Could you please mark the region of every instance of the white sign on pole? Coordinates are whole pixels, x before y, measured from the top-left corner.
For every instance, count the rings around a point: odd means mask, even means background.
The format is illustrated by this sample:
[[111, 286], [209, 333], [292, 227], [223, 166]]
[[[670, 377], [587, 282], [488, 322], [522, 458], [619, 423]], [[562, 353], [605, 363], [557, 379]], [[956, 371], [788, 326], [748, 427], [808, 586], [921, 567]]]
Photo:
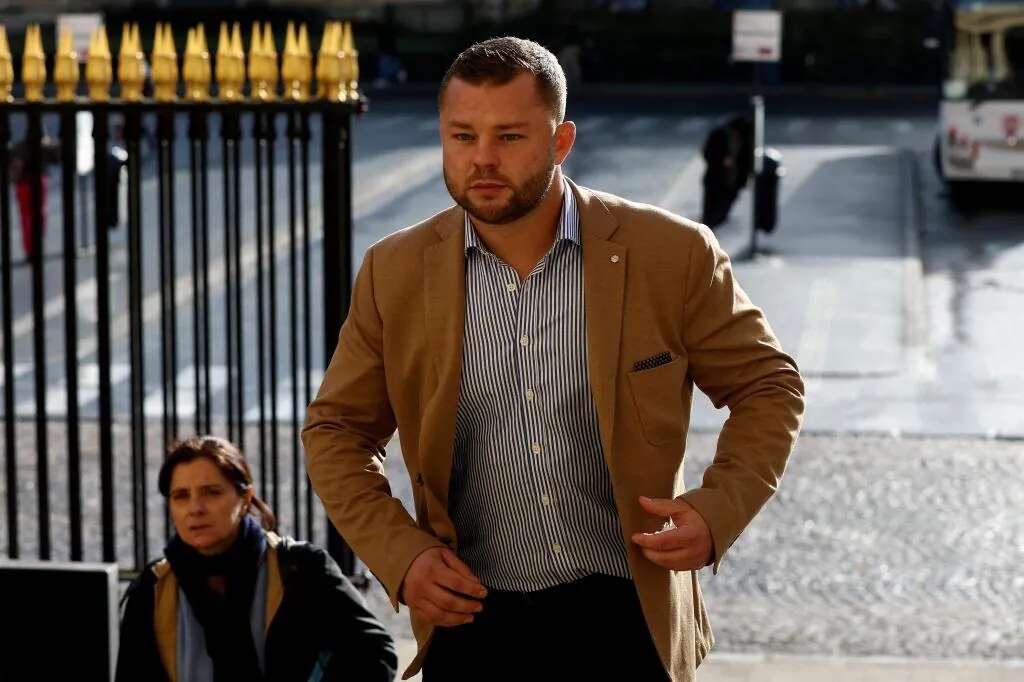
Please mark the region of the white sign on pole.
[[[73, 49], [78, 53], [80, 64], [86, 60], [92, 34], [102, 23], [102, 14], [60, 14], [57, 18], [57, 33], [59, 37], [64, 31], [69, 31], [72, 36]], [[92, 172], [94, 168], [94, 143], [92, 134], [93, 122], [92, 113], [83, 111], [76, 114], [76, 134], [77, 159], [76, 168], [78, 175], [86, 175]]]
[[59, 14], [57, 20], [57, 32], [58, 36], [65, 30], [70, 31], [72, 35], [73, 47], [83, 62], [88, 50], [92, 33], [102, 24], [102, 14]]
[[736, 10], [733, 15], [733, 60], [747, 62], [777, 62], [781, 60], [782, 37], [782, 12], [775, 10]]

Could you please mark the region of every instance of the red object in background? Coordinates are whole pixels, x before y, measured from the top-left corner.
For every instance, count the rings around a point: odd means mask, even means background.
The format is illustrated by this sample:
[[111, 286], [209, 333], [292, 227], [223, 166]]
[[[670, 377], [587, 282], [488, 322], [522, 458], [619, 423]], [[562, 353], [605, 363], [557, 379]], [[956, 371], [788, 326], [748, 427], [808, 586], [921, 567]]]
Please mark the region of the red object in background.
[[[16, 184], [16, 197], [21, 218], [23, 246], [26, 257], [32, 257], [35, 245], [34, 240], [33, 219], [31, 203], [31, 177], [23, 176]], [[46, 218], [45, 212], [47, 183], [47, 178], [43, 175], [40, 180], [41, 195], [40, 200], [40, 215], [41, 219], [40, 234], [40, 242], [45, 232]]]
[[1010, 114], [1003, 117], [1003, 128], [1007, 137], [1016, 137], [1020, 127], [1020, 117], [1014, 114]]

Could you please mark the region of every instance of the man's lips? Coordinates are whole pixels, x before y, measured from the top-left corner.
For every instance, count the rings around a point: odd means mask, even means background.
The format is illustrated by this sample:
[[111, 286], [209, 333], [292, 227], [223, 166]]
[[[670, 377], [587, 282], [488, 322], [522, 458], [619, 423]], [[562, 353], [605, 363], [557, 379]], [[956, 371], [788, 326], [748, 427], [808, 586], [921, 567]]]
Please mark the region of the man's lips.
[[505, 187], [506, 185], [502, 183], [494, 182], [479, 182], [471, 184], [471, 189], [487, 190], [500, 189]]
[[191, 526], [190, 525], [189, 530], [193, 532], [205, 530], [209, 528], [210, 527], [208, 524]]

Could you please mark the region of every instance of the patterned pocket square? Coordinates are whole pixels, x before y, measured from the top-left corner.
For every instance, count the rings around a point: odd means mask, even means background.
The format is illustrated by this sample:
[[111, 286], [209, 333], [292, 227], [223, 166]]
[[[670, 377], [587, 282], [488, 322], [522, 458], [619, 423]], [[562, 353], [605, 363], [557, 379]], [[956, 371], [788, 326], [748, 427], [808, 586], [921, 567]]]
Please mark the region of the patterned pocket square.
[[633, 371], [638, 371], [651, 369], [663, 365], [667, 364], [673, 360], [669, 352], [663, 352], [643, 360], [635, 362], [633, 366]]

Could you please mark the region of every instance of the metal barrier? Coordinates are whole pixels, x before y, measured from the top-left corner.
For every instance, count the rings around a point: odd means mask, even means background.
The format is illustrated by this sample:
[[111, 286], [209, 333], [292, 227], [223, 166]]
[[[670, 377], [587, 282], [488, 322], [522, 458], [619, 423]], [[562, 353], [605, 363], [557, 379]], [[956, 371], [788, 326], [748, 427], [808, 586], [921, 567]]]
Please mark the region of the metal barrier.
[[[21, 65], [24, 99], [12, 99], [13, 67], [5, 30], [0, 26], [0, 279], [7, 558], [22, 556], [21, 497], [34, 495], [37, 558], [54, 559], [52, 430], [65, 440], [66, 496], [56, 517], [71, 561], [89, 558], [92, 539], [100, 536], [99, 560], [124, 561], [122, 529], [130, 528], [131, 565], [137, 570], [159, 549], [152, 517], [161, 506], [153, 475], [167, 445], [185, 434], [214, 432], [234, 440], [250, 456], [262, 496], [274, 507], [287, 533], [312, 539], [318, 513], [302, 465], [298, 431], [313, 387], [315, 332], [323, 327], [321, 360], [326, 364], [348, 307], [351, 277], [351, 117], [366, 110], [357, 86], [358, 66], [350, 25], [326, 24], [314, 73], [307, 28], [288, 25], [280, 68], [271, 25], [254, 24], [248, 57], [243, 51], [240, 26], [221, 26], [214, 70], [202, 26], [189, 29], [180, 72], [171, 26], [157, 24], [148, 68], [137, 24], [122, 27], [116, 85], [108, 39], [102, 27], [93, 34], [85, 65], [88, 98], [78, 96], [80, 65], [69, 35], [61, 35], [53, 61], [55, 97], [47, 97], [46, 61], [38, 25], [28, 28]], [[55, 270], [46, 251], [47, 157], [60, 154], [60, 294], [48, 296]], [[91, 204], [96, 243], [87, 250], [77, 249], [76, 223], [88, 223], [75, 167], [91, 120], [93, 152]], [[9, 169], [14, 169], [28, 278], [13, 257]], [[350, 575], [355, 559], [336, 535], [328, 530], [328, 547]], [[118, 483], [127, 464], [131, 523], [115, 522], [125, 489]], [[121, 177], [127, 177], [124, 245], [110, 243], [120, 223]], [[18, 363], [19, 338], [31, 334], [32, 361]], [[45, 128], [54, 120], [59, 124], [58, 145], [50, 144]], [[322, 277], [316, 282], [312, 251], [322, 250]], [[84, 429], [95, 442], [95, 459], [84, 454]], [[18, 392], [31, 379], [33, 400], [18, 402]], [[25, 459], [34, 455], [35, 480], [25, 481]], [[322, 290], [320, 319], [313, 315], [317, 285]], [[185, 145], [189, 162], [185, 174], [177, 165]], [[12, 135], [23, 129], [25, 141], [11, 148]], [[187, 175], [188, 201], [181, 196], [182, 174]], [[211, 70], [216, 74], [217, 94], [211, 97]], [[98, 505], [95, 524], [84, 517]], [[319, 187], [310, 170], [320, 165]], [[51, 323], [62, 316], [62, 335]], [[159, 372], [159, 386], [147, 380]]]

